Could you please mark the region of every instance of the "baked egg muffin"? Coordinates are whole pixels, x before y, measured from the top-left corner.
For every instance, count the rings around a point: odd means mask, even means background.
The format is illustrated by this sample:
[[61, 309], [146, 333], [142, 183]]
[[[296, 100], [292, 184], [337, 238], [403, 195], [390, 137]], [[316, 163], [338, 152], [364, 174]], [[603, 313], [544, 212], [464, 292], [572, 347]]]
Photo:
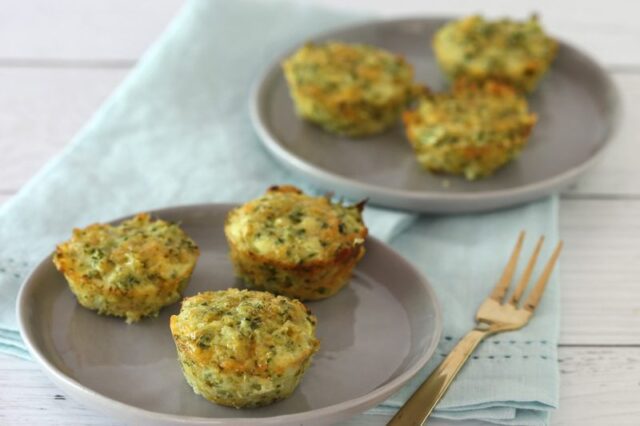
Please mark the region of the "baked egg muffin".
[[414, 109], [406, 111], [403, 116], [406, 134], [415, 152], [418, 162], [425, 168], [433, 172], [463, 175], [469, 180], [473, 180], [490, 175], [497, 169], [516, 157], [527, 143], [528, 137], [536, 121], [536, 115], [529, 112], [526, 99], [509, 85], [492, 81], [486, 81], [481, 83], [457, 81], [451, 93], [427, 94], [418, 101]]
[[365, 252], [364, 243], [368, 231], [362, 220], [363, 203], [350, 206], [332, 202], [328, 197], [314, 197], [306, 195], [295, 186], [274, 186], [269, 189], [266, 194], [231, 211], [227, 217], [224, 230], [230, 249], [230, 255], [236, 274], [250, 287], [304, 300], [314, 300], [326, 298], [338, 292], [349, 280], [353, 269]]
[[100, 314], [124, 317], [127, 323], [135, 322], [146, 316], [156, 316], [161, 308], [181, 299], [181, 293], [187, 284], [199, 256], [199, 247], [175, 224], [160, 220], [152, 220], [149, 214], [142, 213], [118, 225], [94, 224], [82, 229], [74, 229], [71, 239], [57, 246], [53, 259], [54, 266], [65, 276], [71, 290], [81, 305]]
[[440, 28], [433, 38], [433, 46], [438, 62], [445, 73], [453, 80], [462, 77], [468, 80], [477, 80], [494, 79], [507, 82], [522, 90], [529, 92], [533, 91], [539, 80], [549, 68], [557, 53], [558, 43], [545, 34], [536, 16], [522, 22], [505, 19], [490, 21], [476, 15], [451, 22]]
[[265, 292], [233, 289], [205, 292], [183, 299], [180, 313], [171, 317], [170, 326], [184, 375], [194, 392], [215, 403], [236, 408], [263, 406], [288, 397], [295, 389], [309, 366], [313, 355], [318, 349], [319, 343], [315, 336], [316, 319], [299, 301]]
[[297, 113], [303, 118], [318, 125], [328, 132], [351, 137], [358, 137], [379, 133], [394, 124], [399, 118], [402, 110], [409, 101], [414, 90], [413, 79], [413, 68], [400, 56], [376, 47], [360, 44], [349, 44], [337, 42], [328, 42], [323, 44], [307, 43], [282, 63], [283, 69]]

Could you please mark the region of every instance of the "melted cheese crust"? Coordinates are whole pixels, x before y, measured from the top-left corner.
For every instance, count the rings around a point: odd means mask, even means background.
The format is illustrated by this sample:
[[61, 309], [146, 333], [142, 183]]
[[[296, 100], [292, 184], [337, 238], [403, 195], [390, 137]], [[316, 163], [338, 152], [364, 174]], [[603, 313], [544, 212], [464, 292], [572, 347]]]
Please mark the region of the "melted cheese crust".
[[298, 114], [304, 118], [319, 125], [329, 132], [351, 136], [363, 136], [381, 132], [395, 122], [414, 91], [412, 67], [401, 57], [390, 52], [372, 46], [334, 42], [321, 44], [308, 43], [283, 62], [283, 68]]
[[185, 376], [195, 392], [214, 402], [227, 406], [241, 407], [265, 405], [284, 398], [293, 392], [310, 363], [312, 355], [318, 350], [319, 343], [315, 336], [316, 320], [300, 302], [268, 293], [234, 289], [203, 293], [184, 299], [179, 315], [171, 316], [171, 329]]
[[331, 202], [327, 197], [309, 197], [293, 186], [272, 187], [264, 196], [247, 203], [229, 213], [225, 227], [225, 233], [230, 246], [231, 256], [237, 275], [244, 279], [250, 286], [305, 300], [311, 300], [327, 297], [335, 293], [348, 281], [352, 269], [364, 253], [364, 243], [367, 233], [361, 217], [362, 205], [348, 206]]
[[506, 19], [495, 21], [488, 21], [480, 16], [471, 16], [460, 20], [448, 23], [437, 32], [433, 40], [433, 45], [438, 61], [445, 72], [453, 79], [460, 77], [477, 80], [494, 79], [508, 82], [525, 91], [532, 91], [541, 77], [546, 72], [556, 55], [558, 46], [556, 41], [546, 35], [535, 16], [523, 23]]
[[140, 214], [116, 226], [105, 224], [94, 224], [82, 229], [74, 229], [72, 238], [57, 247], [53, 261], [58, 270], [63, 273], [80, 304], [99, 313], [125, 317], [128, 322], [136, 321], [145, 316], [156, 315], [162, 307], [177, 301], [193, 270], [199, 255], [199, 248], [177, 225], [160, 220], [152, 220], [148, 214]]
[[520, 95], [510, 86], [492, 81], [481, 83], [473, 83], [458, 81], [452, 93], [436, 94], [428, 94], [421, 99], [415, 109], [404, 113], [403, 117], [407, 136], [413, 147], [419, 162], [430, 171], [460, 174], [471, 180], [489, 175], [516, 156], [526, 144], [528, 136], [536, 121], [536, 116], [528, 111], [526, 99]]

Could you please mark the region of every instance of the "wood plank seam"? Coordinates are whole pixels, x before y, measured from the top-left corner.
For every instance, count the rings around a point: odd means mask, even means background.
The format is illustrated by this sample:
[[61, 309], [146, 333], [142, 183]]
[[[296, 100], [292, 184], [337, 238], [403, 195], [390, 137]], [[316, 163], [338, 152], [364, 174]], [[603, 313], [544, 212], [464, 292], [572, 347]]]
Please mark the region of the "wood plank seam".
[[16, 59], [14, 58], [0, 58], [0, 68], [40, 68], [87, 69], [125, 69], [132, 68], [138, 61], [125, 59], [105, 60], [86, 60], [64, 59], [47, 59], [25, 58]]
[[629, 201], [640, 200], [640, 194], [621, 194], [599, 193], [561, 193], [561, 199], [569, 200], [573, 200], [610, 201]]
[[613, 343], [607, 344], [562, 344], [558, 344], [558, 348], [572, 348], [587, 349], [594, 348], [592, 349], [605, 348], [640, 348], [640, 344], [617, 344]]
[[[107, 69], [118, 68], [129, 68], [134, 67], [137, 61], [125, 58], [117, 59], [80, 59], [58, 58], [50, 58], [44, 59], [24, 57], [24, 58], [0, 57], [0, 67], [13, 68], [44, 68], [48, 67], [55, 68], [103, 68]], [[624, 64], [603, 64], [604, 68], [612, 74], [640, 74], [640, 64]]]
[[[627, 194], [585, 193], [563, 193], [559, 195], [561, 200], [582, 201], [640, 201], [640, 194]], [[0, 195], [10, 197], [18, 193], [19, 189], [6, 189], [0, 188]]]

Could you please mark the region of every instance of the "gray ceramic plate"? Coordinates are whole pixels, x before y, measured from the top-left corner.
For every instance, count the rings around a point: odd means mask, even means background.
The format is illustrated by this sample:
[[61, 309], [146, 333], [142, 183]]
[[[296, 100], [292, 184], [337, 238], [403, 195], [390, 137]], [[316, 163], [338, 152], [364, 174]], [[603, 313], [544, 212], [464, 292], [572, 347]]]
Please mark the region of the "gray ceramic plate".
[[[168, 326], [169, 317], [180, 309], [177, 304], [164, 309], [158, 317], [127, 326], [123, 320], [101, 316], [78, 305], [62, 277], [47, 258], [35, 269], [23, 286], [18, 299], [18, 317], [22, 335], [32, 355], [59, 386], [77, 400], [134, 424], [166, 425], [170, 424], [191, 425], [213, 424], [238, 425], [269, 425], [335, 422], [356, 414], [384, 400], [418, 371], [432, 355], [442, 330], [438, 304], [431, 288], [422, 276], [400, 256], [380, 241], [370, 238], [367, 242], [367, 252], [349, 285], [333, 298], [307, 304], [318, 317], [318, 335], [322, 345], [300, 386], [290, 398], [265, 408], [237, 410], [214, 405], [192, 392], [182, 375]], [[200, 246], [202, 254], [185, 295], [191, 295], [201, 291], [223, 289], [237, 285], [227, 255], [227, 247], [223, 232], [223, 222], [230, 205], [202, 205], [166, 209], [152, 213], [165, 220], [180, 221], [184, 229]]]
[[[404, 136], [400, 125], [378, 136], [354, 140], [333, 136], [301, 120], [296, 116], [279, 63], [290, 51], [277, 60], [257, 81], [250, 102], [252, 121], [258, 134], [270, 152], [284, 164], [325, 189], [337, 191], [356, 199], [367, 197], [374, 203], [390, 207], [429, 212], [461, 212], [487, 210], [529, 201], [557, 191], [574, 181], [595, 162], [602, 152], [613, 129], [618, 106], [618, 96], [612, 81], [603, 69], [583, 53], [561, 42], [558, 56], [552, 68], [530, 100], [532, 110], [538, 114], [539, 120], [528, 145], [519, 158], [491, 177], [480, 181], [468, 182], [461, 178], [431, 175], [419, 167]], [[404, 55], [414, 65], [417, 80], [435, 90], [445, 89], [446, 85], [433, 56], [430, 41], [434, 33], [447, 19], [423, 18], [370, 22], [341, 29], [313, 38], [318, 41], [331, 39], [349, 42], [360, 42], [379, 46]]]

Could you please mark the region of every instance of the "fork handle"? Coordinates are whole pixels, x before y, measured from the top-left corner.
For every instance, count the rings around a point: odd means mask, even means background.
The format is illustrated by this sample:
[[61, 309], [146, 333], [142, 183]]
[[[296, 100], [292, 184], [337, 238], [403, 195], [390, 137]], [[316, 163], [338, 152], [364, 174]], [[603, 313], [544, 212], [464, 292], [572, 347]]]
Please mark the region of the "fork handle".
[[400, 409], [387, 425], [396, 426], [423, 425], [426, 420], [449, 387], [461, 368], [481, 341], [492, 332], [488, 329], [475, 328], [461, 339], [447, 356]]

